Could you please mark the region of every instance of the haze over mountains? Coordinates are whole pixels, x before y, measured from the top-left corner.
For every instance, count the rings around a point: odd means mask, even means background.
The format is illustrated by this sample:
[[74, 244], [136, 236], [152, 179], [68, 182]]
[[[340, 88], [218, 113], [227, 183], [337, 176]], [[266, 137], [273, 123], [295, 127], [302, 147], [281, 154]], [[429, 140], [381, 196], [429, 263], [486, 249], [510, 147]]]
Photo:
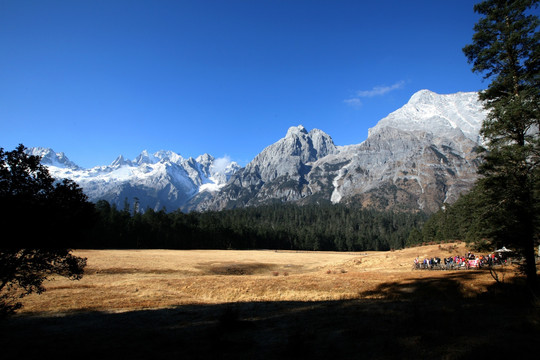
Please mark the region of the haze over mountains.
[[234, 162], [223, 159], [216, 159], [207, 154], [187, 159], [171, 151], [160, 151], [154, 154], [143, 151], [135, 160], [127, 160], [120, 156], [110, 165], [83, 169], [74, 164], [62, 153], [56, 153], [50, 149], [38, 148], [28, 149], [32, 154], [43, 156], [42, 163], [48, 166], [52, 175], [57, 178], [70, 178], [79, 184], [92, 201], [103, 199], [123, 208], [125, 200], [143, 210], [147, 208], [190, 211], [217, 210], [274, 203], [294, 202], [302, 204], [313, 203], [336, 203], [357, 204], [382, 210], [422, 210], [428, 212], [437, 211], [445, 202], [451, 203], [471, 187], [477, 177], [476, 172], [479, 161], [476, 149], [480, 142], [479, 131], [486, 113], [475, 92], [440, 95], [425, 89], [414, 94], [406, 105], [381, 120], [369, 132], [368, 139], [357, 145], [337, 146], [329, 135], [318, 129], [307, 130], [301, 125], [290, 127], [284, 138], [267, 147], [243, 168]]

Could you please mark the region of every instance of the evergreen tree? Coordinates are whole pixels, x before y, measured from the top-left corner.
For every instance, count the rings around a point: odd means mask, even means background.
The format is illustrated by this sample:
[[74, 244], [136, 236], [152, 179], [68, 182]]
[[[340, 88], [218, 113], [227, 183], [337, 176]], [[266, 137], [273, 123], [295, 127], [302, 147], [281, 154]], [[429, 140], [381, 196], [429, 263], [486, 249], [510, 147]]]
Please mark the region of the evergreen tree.
[[534, 252], [538, 238], [539, 202], [538, 167], [540, 151], [539, 133], [540, 111], [540, 47], [539, 18], [531, 13], [532, 9], [538, 7], [539, 0], [487, 0], [475, 5], [474, 10], [483, 16], [475, 26], [472, 44], [465, 46], [463, 50], [473, 68], [473, 72], [481, 73], [490, 83], [487, 89], [480, 92], [479, 96], [489, 113], [481, 128], [481, 134], [487, 141], [487, 151], [480, 169], [481, 178], [477, 184], [482, 205], [482, 224], [487, 225], [486, 231], [492, 241], [513, 247], [525, 257], [525, 271], [529, 285], [537, 289], [538, 285]]

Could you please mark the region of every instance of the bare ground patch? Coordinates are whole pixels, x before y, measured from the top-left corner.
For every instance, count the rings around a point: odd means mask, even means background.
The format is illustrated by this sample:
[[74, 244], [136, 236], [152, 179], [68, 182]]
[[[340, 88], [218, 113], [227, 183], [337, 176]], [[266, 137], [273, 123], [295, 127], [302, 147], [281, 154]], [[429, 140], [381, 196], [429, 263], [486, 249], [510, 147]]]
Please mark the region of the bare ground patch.
[[222, 262], [218, 263], [201, 263], [195, 267], [202, 272], [200, 274], [217, 275], [231, 275], [235, 276], [248, 275], [264, 275], [271, 274], [275, 276], [281, 274], [299, 273], [302, 272], [303, 267], [301, 265], [261, 263], [248, 263], [226, 262]]

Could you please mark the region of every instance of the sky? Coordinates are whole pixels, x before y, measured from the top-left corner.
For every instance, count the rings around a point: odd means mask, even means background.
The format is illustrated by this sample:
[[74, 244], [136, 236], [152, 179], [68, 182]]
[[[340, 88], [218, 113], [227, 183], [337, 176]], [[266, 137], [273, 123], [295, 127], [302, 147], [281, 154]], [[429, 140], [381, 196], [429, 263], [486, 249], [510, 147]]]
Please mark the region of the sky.
[[9, 152], [19, 144], [29, 147], [46, 147], [65, 154], [72, 161], [85, 168], [110, 164], [119, 154], [131, 160], [143, 151], [172, 150], [186, 158], [208, 153], [217, 158], [229, 158], [244, 166], [266, 147], [284, 137], [291, 126], [303, 125], [308, 131], [317, 128], [329, 134], [337, 145], [359, 144], [366, 139], [368, 132], [378, 121], [405, 104], [416, 91], [427, 89], [442, 94], [481, 90], [487, 86], [481, 75], [473, 73], [461, 49], [472, 41], [473, 27], [480, 17], [472, 10], [476, 0], [379, 0], [375, 1], [317, 0], [43, 0], [0, 0], [0, 147]]

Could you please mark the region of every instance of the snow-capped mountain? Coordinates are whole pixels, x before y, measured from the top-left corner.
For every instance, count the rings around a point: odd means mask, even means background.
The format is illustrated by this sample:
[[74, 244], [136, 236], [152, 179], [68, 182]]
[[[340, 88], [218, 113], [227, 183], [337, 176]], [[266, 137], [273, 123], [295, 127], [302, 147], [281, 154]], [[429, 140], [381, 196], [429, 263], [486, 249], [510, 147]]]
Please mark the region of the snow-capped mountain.
[[474, 142], [480, 142], [479, 131], [486, 114], [485, 110], [479, 102], [477, 93], [468, 93], [462, 92], [454, 94], [444, 95], [440, 95], [428, 90], [421, 90], [414, 94], [406, 105], [390, 114], [379, 122], [375, 127], [369, 130], [369, 136], [384, 128], [391, 127], [402, 130], [407, 131], [429, 132], [444, 137], [450, 138], [462, 135]]
[[469, 189], [477, 178], [478, 155], [475, 150], [480, 142], [479, 131], [486, 113], [476, 93], [460, 93], [448, 95], [440, 95], [427, 90], [422, 90], [412, 96], [407, 104], [380, 121], [374, 128], [370, 129], [368, 138], [359, 145], [335, 146], [330, 136], [317, 129], [307, 132], [303, 126], [289, 128], [285, 137], [267, 148], [243, 169], [234, 174], [226, 186], [212, 197], [196, 195], [188, 203], [186, 208], [199, 210], [218, 209], [292, 201], [303, 203], [315, 202], [354, 203], [381, 209], [418, 209], [430, 212], [438, 210], [443, 203], [455, 201], [461, 193]]
[[479, 133], [482, 122], [487, 114], [475, 93], [437, 94], [428, 90], [423, 90], [414, 94], [407, 104], [387, 116], [369, 130], [368, 138], [358, 145], [336, 146], [329, 135], [318, 129], [307, 130], [301, 125], [289, 128], [284, 138], [267, 147], [244, 168], [227, 159], [216, 159], [207, 154], [187, 159], [171, 151], [159, 151], [153, 154], [144, 151], [132, 161], [120, 156], [109, 165], [83, 169], [72, 163], [64, 154], [41, 148], [30, 149], [32, 154], [43, 156], [42, 161], [56, 178], [70, 178], [79, 184], [92, 201], [103, 199], [122, 207], [126, 198], [132, 205], [136, 198], [142, 211], [147, 208], [191, 211], [216, 210], [280, 202], [313, 203], [347, 203], [382, 209], [392, 209], [436, 211], [445, 203], [452, 203], [464, 192], [470, 189], [476, 179], [479, 156], [475, 149], [482, 143]]
[[477, 170], [479, 163], [479, 154], [475, 151], [482, 142], [479, 133], [483, 120], [488, 115], [476, 93], [461, 93], [446, 95], [440, 95], [427, 90], [422, 90], [412, 96], [407, 104], [380, 121], [374, 128], [370, 129], [368, 139], [360, 145], [343, 148], [337, 159], [328, 159], [324, 162], [349, 162], [342, 166], [333, 180], [334, 188], [331, 197], [331, 202], [359, 202], [366, 206], [415, 208], [430, 212], [438, 210], [445, 202], [452, 203], [464, 192], [471, 188], [477, 177]]
[[200, 192], [218, 191], [226, 183], [230, 176], [240, 168], [238, 164], [226, 159], [216, 159], [210, 155], [206, 154], [200, 156], [196, 159], [191, 158], [185, 159], [180, 155], [171, 151], [161, 151], [151, 154], [145, 150], [132, 161], [120, 156], [107, 166], [100, 166], [89, 169], [83, 169], [72, 162], [62, 153], [56, 153], [52, 149], [40, 148], [31, 148], [28, 153], [42, 157], [42, 164], [47, 166], [52, 176], [59, 179], [64, 178], [71, 179], [80, 185], [91, 201], [106, 200], [122, 208], [127, 200], [131, 207], [136, 203], [141, 211], [147, 208], [175, 210], [183, 206], [191, 197]]
[[49, 167], [53, 167], [61, 169], [68, 168], [75, 170], [80, 170], [80, 167], [75, 164], [76, 163], [71, 162], [63, 152], [56, 153], [52, 149], [39, 147], [38, 147], [28, 149], [29, 155], [39, 156], [42, 158], [41, 163]]

